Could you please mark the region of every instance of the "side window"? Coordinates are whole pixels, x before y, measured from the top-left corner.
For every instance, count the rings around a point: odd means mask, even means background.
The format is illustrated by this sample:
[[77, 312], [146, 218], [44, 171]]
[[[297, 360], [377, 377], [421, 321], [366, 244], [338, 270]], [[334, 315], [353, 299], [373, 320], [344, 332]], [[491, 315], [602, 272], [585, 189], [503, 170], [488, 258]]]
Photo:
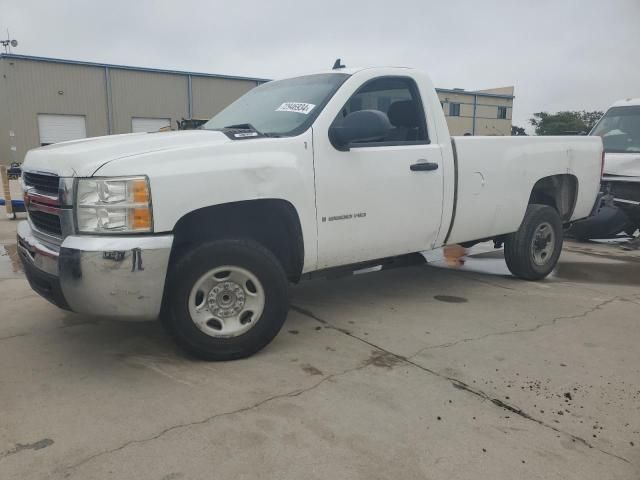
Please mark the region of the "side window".
[[392, 128], [386, 137], [366, 144], [377, 143], [385, 144], [422, 143], [428, 143], [428, 137], [423, 107], [415, 83], [412, 79], [401, 77], [384, 77], [370, 81], [361, 87], [346, 103], [334, 122], [339, 122], [350, 113], [362, 110], [377, 110], [382, 112], [389, 118]]

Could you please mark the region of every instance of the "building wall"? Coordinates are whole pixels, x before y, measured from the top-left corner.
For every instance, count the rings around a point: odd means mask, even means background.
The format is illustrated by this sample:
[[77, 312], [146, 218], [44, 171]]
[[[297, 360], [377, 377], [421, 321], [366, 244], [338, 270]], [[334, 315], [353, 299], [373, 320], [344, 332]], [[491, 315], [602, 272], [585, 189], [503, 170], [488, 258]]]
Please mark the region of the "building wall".
[[258, 84], [254, 81], [231, 80], [225, 79], [192, 76], [193, 111], [192, 118], [210, 118], [219, 112], [235, 100]]
[[[447, 122], [452, 135], [459, 135], [470, 134], [492, 136], [511, 136], [513, 98], [507, 98], [513, 95], [513, 87], [504, 87], [497, 89], [485, 90], [476, 92], [464, 91], [455, 92], [446, 90], [439, 90], [438, 95], [442, 104]], [[460, 103], [460, 116], [450, 116], [450, 103]], [[507, 107], [506, 119], [498, 119], [498, 106]], [[474, 130], [474, 101], [475, 103], [475, 133]], [[493, 95], [505, 95], [505, 97], [499, 97]]]
[[105, 135], [107, 131], [107, 118], [105, 80], [104, 71], [100, 68], [3, 58], [1, 62], [3, 71], [3, 92], [0, 97], [5, 96], [6, 110], [0, 114], [4, 117], [1, 123], [2, 149], [0, 153], [0, 162], [7, 164], [14, 161], [21, 162], [27, 150], [39, 146], [38, 115], [47, 113], [84, 115], [86, 119], [87, 136]]
[[186, 75], [172, 74], [127, 70], [109, 69], [109, 74], [111, 82], [111, 91], [113, 123], [113, 134], [130, 133], [132, 130], [132, 117], [167, 118], [171, 119], [171, 126], [175, 129], [176, 121], [184, 117], [188, 117], [188, 79]]

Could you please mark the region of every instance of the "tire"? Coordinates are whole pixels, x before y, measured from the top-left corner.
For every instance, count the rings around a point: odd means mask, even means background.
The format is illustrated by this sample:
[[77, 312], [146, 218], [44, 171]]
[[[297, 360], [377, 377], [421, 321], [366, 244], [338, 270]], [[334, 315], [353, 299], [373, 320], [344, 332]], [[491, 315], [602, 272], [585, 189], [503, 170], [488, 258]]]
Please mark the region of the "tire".
[[505, 240], [504, 254], [507, 265], [512, 274], [521, 279], [534, 281], [542, 279], [549, 275], [556, 265], [562, 250], [563, 238], [563, 227], [561, 219], [558, 213], [554, 208], [545, 205], [533, 204], [528, 206], [524, 219], [518, 231], [507, 236]]
[[221, 361], [245, 358], [259, 351], [272, 341], [283, 325], [289, 308], [288, 280], [280, 263], [271, 252], [255, 241], [240, 239], [230, 239], [204, 243], [183, 254], [173, 263], [168, 283], [167, 302], [163, 318], [167, 330], [179, 346], [193, 356], [207, 361]]

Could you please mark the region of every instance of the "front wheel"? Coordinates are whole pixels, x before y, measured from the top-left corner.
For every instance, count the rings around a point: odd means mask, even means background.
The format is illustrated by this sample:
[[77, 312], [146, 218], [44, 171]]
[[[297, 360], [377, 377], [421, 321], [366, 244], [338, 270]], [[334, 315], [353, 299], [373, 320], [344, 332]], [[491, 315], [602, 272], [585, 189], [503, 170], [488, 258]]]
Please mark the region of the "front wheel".
[[563, 239], [563, 227], [561, 219], [557, 211], [548, 205], [533, 204], [528, 206], [524, 219], [518, 231], [507, 236], [505, 240], [504, 256], [508, 267], [514, 276], [527, 280], [540, 280], [549, 275], [556, 265], [562, 249]]
[[247, 357], [263, 348], [276, 336], [286, 319], [289, 303], [287, 278], [280, 263], [270, 251], [255, 241], [238, 239], [214, 241], [197, 246], [177, 259], [171, 269], [167, 295], [168, 303], [163, 320], [168, 330], [178, 345], [196, 357], [208, 360], [229, 360]]

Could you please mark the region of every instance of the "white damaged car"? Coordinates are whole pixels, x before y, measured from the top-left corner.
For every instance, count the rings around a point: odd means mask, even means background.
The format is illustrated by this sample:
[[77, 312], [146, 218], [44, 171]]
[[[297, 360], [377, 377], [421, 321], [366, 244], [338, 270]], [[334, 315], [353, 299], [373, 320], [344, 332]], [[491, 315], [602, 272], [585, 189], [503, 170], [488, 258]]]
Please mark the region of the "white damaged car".
[[630, 99], [614, 102], [589, 135], [602, 137], [605, 154], [605, 158], [602, 185], [602, 202], [597, 214], [592, 218], [574, 225], [571, 232], [576, 237], [585, 239], [611, 236], [623, 231], [632, 237], [640, 227], [640, 98]]

